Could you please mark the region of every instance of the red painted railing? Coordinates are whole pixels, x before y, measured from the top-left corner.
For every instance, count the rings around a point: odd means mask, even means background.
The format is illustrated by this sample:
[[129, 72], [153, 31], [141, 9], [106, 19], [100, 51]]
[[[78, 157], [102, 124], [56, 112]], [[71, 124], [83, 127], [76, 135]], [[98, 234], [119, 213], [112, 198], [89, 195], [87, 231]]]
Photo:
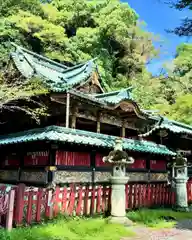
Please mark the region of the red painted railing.
[[190, 179], [187, 184], [187, 188], [188, 200], [189, 203], [192, 203], [192, 180]]
[[132, 184], [130, 183], [126, 185], [126, 209], [132, 209], [144, 207], [151, 207], [155, 205], [158, 206], [158, 205], [165, 206], [165, 205], [170, 206], [174, 204], [175, 202], [175, 194], [172, 190], [170, 186], [169, 187], [166, 183], [142, 184]]
[[27, 188], [23, 185], [19, 185], [17, 191], [16, 204], [16, 208], [14, 218], [16, 225], [20, 225], [24, 222], [30, 224], [33, 222], [40, 222], [44, 217], [51, 218], [56, 217], [59, 213], [69, 215], [86, 215], [99, 214], [107, 211], [110, 203], [111, 187], [102, 185], [88, 186], [77, 184], [71, 184], [70, 187], [62, 187], [64, 188], [57, 187], [54, 193], [50, 190], [43, 189], [39, 188], [35, 188], [31, 189]]
[[[39, 222], [46, 218], [55, 218], [58, 214], [75, 215], [85, 215], [99, 214], [109, 210], [111, 201], [111, 189], [110, 185], [102, 184], [91, 185], [77, 184], [72, 184], [68, 187], [62, 187], [64, 188], [57, 187], [53, 193], [51, 190], [40, 188], [27, 188], [24, 184], [20, 184], [14, 188], [15, 196], [14, 200], [12, 195], [12, 205], [8, 201], [7, 209], [6, 215], [8, 219], [6, 225], [10, 227], [13, 222], [17, 225], [21, 225], [25, 223], [29, 225], [34, 222]], [[145, 183], [147, 184], [139, 183], [128, 183], [125, 188], [126, 198], [126, 208], [127, 210], [144, 207], [151, 207], [155, 205], [160, 206], [158, 205], [165, 206], [166, 205], [171, 206], [175, 204], [175, 193], [168, 184], [160, 183]], [[188, 202], [192, 201], [192, 182], [187, 182]], [[14, 211], [12, 210], [14, 205]]]

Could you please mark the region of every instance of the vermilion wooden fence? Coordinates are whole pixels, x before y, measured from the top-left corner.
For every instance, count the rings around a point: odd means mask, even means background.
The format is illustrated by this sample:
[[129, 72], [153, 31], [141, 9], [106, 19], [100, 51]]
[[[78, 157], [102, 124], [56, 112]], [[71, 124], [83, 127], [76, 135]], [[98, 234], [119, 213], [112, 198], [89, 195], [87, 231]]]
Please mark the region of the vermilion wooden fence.
[[175, 194], [171, 188], [171, 187], [166, 184], [162, 183], [146, 184], [132, 184], [130, 183], [126, 185], [126, 190], [125, 188], [126, 194], [126, 209], [132, 209], [144, 207], [149, 207], [161, 205], [162, 206], [164, 205], [169, 206], [173, 205], [175, 202]]
[[[77, 184], [72, 184], [68, 187], [62, 187], [64, 188], [57, 187], [53, 193], [51, 190], [40, 188], [27, 188], [24, 184], [20, 184], [11, 192], [15, 192], [15, 199], [12, 198], [14, 205], [14, 212], [9, 203], [6, 207], [10, 206], [5, 214], [6, 214], [9, 219], [7, 221], [7, 226], [10, 226], [10, 220], [17, 225], [27, 224], [29, 225], [34, 222], [39, 222], [46, 218], [55, 218], [59, 213], [69, 215], [86, 215], [99, 214], [109, 210], [111, 201], [111, 186], [104, 184], [91, 185]], [[155, 205], [167, 205], [172, 206], [175, 202], [175, 193], [169, 185], [163, 183], [143, 184], [128, 183], [125, 188], [126, 198], [126, 208], [127, 210], [144, 207], [151, 207]], [[192, 201], [192, 182], [187, 182], [188, 197], [188, 201]], [[13, 219], [12, 217], [13, 212]]]
[[62, 188], [57, 187], [54, 193], [50, 190], [41, 189], [41, 188], [26, 189], [24, 185], [20, 185], [17, 190], [16, 205], [16, 209], [14, 214], [14, 218], [16, 225], [20, 225], [24, 223], [30, 224], [33, 222], [40, 222], [44, 217], [51, 218], [56, 217], [60, 213], [68, 215], [86, 215], [99, 214], [105, 211], [107, 211], [110, 204], [110, 200], [111, 190], [110, 186], [100, 185], [91, 186], [87, 186], [79, 184], [71, 184], [70, 187], [66, 187]]
[[192, 203], [192, 180], [190, 180], [189, 182], [188, 180], [187, 186], [188, 200], [189, 203]]

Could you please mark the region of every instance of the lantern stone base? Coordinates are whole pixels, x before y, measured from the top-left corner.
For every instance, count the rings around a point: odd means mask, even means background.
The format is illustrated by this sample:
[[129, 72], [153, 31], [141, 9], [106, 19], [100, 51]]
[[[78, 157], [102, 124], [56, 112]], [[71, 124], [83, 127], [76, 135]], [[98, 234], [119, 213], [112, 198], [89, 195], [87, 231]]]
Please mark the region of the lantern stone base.
[[126, 205], [125, 186], [126, 182], [127, 183], [129, 178], [124, 176], [112, 176], [111, 179], [112, 186], [111, 205], [111, 213], [110, 222], [114, 222], [122, 224], [131, 225], [132, 222], [126, 217], [125, 205]]
[[126, 217], [125, 217], [112, 216], [108, 218], [109, 223], [113, 223], [120, 224], [127, 226], [129, 226], [133, 225], [133, 222], [129, 219]]
[[174, 177], [175, 185], [176, 199], [175, 210], [180, 211], [185, 211], [183, 212], [189, 211], [188, 206], [187, 193], [187, 189], [186, 185], [188, 178], [186, 178], [176, 177], [175, 179]]
[[180, 212], [190, 212], [191, 210], [190, 211], [188, 207], [175, 206], [174, 205], [173, 210]]

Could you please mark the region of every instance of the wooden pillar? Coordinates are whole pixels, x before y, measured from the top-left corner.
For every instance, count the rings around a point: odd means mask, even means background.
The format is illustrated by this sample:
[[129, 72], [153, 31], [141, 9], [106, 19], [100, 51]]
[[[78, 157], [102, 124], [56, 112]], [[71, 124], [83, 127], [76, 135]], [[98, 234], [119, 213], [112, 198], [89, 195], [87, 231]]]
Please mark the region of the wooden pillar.
[[66, 104], [66, 128], [69, 128], [69, 115], [70, 101], [70, 95], [71, 94], [67, 93]]
[[24, 163], [25, 153], [27, 156], [27, 151], [23, 151], [19, 150], [19, 154], [20, 162], [18, 172], [18, 182], [20, 182], [22, 173], [22, 171], [25, 165]]
[[100, 121], [101, 115], [102, 114], [98, 113], [97, 120], [97, 133], [100, 133], [100, 124], [101, 126]]
[[76, 106], [77, 107], [73, 107], [72, 112], [71, 124], [71, 128], [75, 129], [76, 127], [76, 123], [77, 115], [78, 107]]
[[92, 150], [90, 154], [91, 165], [92, 173], [92, 184], [96, 183], [95, 182], [95, 166], [96, 162], [95, 164], [96, 158], [96, 151], [94, 150]]
[[8, 208], [6, 216], [6, 230], [8, 230], [8, 231], [12, 230], [13, 224], [13, 218], [14, 208], [15, 192], [17, 190], [11, 190], [9, 193], [8, 204]]
[[126, 133], [126, 132], [125, 129], [126, 131], [125, 127], [124, 122], [122, 122], [121, 133], [121, 137], [125, 137]]
[[49, 156], [49, 165], [47, 171], [48, 169], [47, 175], [48, 183], [51, 183], [54, 179], [54, 169], [52, 169], [54, 165], [55, 167], [56, 163], [56, 153], [57, 145], [52, 144], [50, 147]]
[[76, 115], [72, 115], [72, 117], [71, 128], [75, 129], [76, 127]]

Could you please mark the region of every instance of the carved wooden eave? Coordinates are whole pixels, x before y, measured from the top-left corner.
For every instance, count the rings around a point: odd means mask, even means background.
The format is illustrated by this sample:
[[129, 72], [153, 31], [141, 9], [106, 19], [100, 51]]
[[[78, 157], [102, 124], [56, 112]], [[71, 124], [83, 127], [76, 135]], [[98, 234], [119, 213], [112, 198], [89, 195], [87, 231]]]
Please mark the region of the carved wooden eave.
[[187, 134], [183, 134], [182, 133], [181, 138], [185, 138], [184, 139], [192, 141], [192, 136], [190, 136]]
[[96, 122], [97, 120], [97, 116], [92, 113], [91, 112], [87, 110], [83, 110], [83, 111], [79, 109], [78, 108], [78, 112], [76, 114], [77, 117], [80, 118], [86, 119], [89, 120]]
[[[98, 101], [94, 99], [87, 98], [87, 97], [83, 95], [82, 97], [77, 94], [77, 96], [75, 92], [71, 92], [73, 93], [70, 93], [71, 97], [71, 104], [76, 106], [77, 107], [78, 105], [78, 112], [76, 113], [76, 117], [85, 119], [97, 122], [98, 120], [97, 113], [100, 112], [100, 122], [120, 127], [124, 126], [126, 128], [137, 130], [136, 124], [134, 119], [136, 115], [139, 119], [143, 119], [146, 120], [146, 116], [141, 112], [138, 106], [135, 102], [131, 101], [122, 101], [119, 103], [115, 105], [111, 105], [101, 102]], [[66, 94], [52, 94], [51, 98], [52, 100], [53, 101], [63, 105], [66, 105]], [[96, 108], [95, 114], [91, 110], [91, 106], [97, 107]], [[87, 104], [90, 106], [89, 110], [83, 106], [85, 105], [83, 104]], [[72, 114], [70, 110], [70, 112], [70, 117]], [[109, 112], [113, 113], [115, 114], [109, 114], [111, 113]]]
[[102, 87], [100, 83], [99, 78], [98, 72], [93, 72], [91, 80], [92, 80], [92, 84], [98, 86], [100, 89], [102, 94], [103, 92], [104, 94], [104, 89]]
[[[87, 104], [87, 103], [91, 105], [97, 106], [101, 109], [111, 110], [115, 110], [120, 109], [122, 112], [122, 117], [127, 117], [127, 113], [132, 113], [136, 114], [137, 117], [146, 120], [147, 118], [147, 117], [140, 109], [138, 105], [134, 101], [130, 101], [126, 100], [122, 101], [115, 105], [104, 103], [106, 102], [98, 101], [97, 99], [89, 97], [80, 92], [70, 91], [70, 93], [73, 98], [74, 99], [79, 100], [84, 103]], [[58, 95], [56, 94], [52, 94], [51, 99], [56, 102], [63, 104], [65, 104], [66, 103], [61, 100], [64, 99], [65, 99], [65, 94]]]
[[51, 94], [50, 98], [52, 102], [58, 103], [59, 104], [66, 105], [66, 94]]
[[124, 101], [123, 101], [114, 106], [112, 109], [113, 110], [120, 108], [125, 114], [121, 114], [123, 115], [121, 116], [126, 118], [127, 117], [127, 113], [135, 113], [137, 117], [142, 119], [146, 120], [147, 118], [140, 109], [136, 103], [132, 101], [126, 101], [128, 100]]
[[99, 80], [99, 76], [97, 72], [94, 71], [88, 80], [85, 82], [80, 83], [80, 84], [74, 89], [83, 93], [104, 93], [104, 90], [101, 85]]

